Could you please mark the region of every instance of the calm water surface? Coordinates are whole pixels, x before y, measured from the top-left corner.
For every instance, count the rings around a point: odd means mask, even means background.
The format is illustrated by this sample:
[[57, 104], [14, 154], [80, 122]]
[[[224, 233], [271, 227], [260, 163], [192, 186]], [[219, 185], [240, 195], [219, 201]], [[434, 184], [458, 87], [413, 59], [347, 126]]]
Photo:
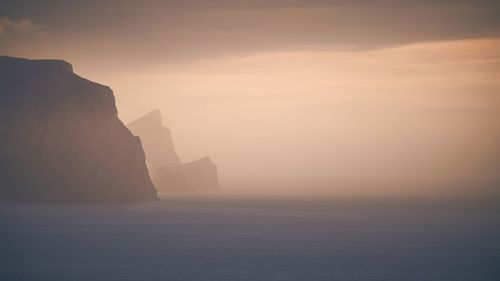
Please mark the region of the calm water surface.
[[0, 205], [0, 281], [45, 280], [113, 280], [260, 281], [294, 280], [299, 281], [344, 280], [447, 281], [491, 281], [500, 280], [500, 209], [495, 202], [473, 202], [445, 200], [342, 200], [326, 198], [275, 197], [231, 195], [191, 195], [166, 197], [160, 202], [130, 205]]

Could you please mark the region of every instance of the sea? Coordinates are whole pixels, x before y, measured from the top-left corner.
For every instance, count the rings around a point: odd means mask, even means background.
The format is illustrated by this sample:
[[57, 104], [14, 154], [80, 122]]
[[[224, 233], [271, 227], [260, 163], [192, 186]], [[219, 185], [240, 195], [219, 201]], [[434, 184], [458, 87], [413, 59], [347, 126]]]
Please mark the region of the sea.
[[500, 206], [495, 200], [380, 198], [376, 199], [338, 198], [327, 196], [301, 196], [200, 193], [162, 196], [161, 201], [138, 204], [90, 205], [0, 204], [0, 281], [76, 281], [80, 280], [131, 281], [335, 281], [379, 280], [398, 281], [500, 281]]

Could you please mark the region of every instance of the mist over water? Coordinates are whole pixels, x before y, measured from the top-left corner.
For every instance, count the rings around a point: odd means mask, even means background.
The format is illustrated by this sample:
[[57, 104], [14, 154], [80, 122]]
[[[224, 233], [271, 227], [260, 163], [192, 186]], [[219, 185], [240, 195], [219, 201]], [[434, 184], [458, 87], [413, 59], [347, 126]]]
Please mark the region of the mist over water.
[[248, 195], [227, 193], [163, 196], [161, 202], [127, 205], [0, 205], [0, 247], [0, 280], [163, 280], [218, 281], [335, 280], [482, 281], [496, 280], [500, 275], [497, 265], [499, 260], [500, 211], [497, 202], [480, 201], [371, 199], [343, 200], [325, 197]]
[[345, 51], [319, 49], [258, 52], [241, 56], [227, 56], [172, 63], [160, 63], [131, 71], [103, 72], [81, 64], [83, 73], [109, 84], [115, 91], [120, 117], [128, 122], [155, 108], [161, 109], [165, 125], [171, 130], [175, 147], [182, 161], [191, 161], [208, 154], [218, 166], [220, 184], [223, 188], [251, 191], [255, 189], [286, 193], [297, 191], [319, 193], [335, 193], [341, 196], [425, 196], [499, 194], [500, 144], [500, 100], [497, 94], [500, 85], [497, 78], [500, 40], [494, 39], [471, 39], [452, 41], [419, 43], [377, 50]]
[[[0, 145], [0, 281], [492, 281], [500, 281], [500, 1], [339, 0], [176, 0], [154, 1], [121, 0], [51, 1], [32, 0], [0, 1]], [[3, 203], [9, 198], [17, 202], [52, 202], [45, 204]], [[162, 200], [147, 203], [121, 204], [116, 202], [143, 202], [157, 199], [157, 190]], [[174, 193], [189, 190], [219, 190], [215, 192]], [[74, 202], [111, 202], [107, 204], [79, 204]]]

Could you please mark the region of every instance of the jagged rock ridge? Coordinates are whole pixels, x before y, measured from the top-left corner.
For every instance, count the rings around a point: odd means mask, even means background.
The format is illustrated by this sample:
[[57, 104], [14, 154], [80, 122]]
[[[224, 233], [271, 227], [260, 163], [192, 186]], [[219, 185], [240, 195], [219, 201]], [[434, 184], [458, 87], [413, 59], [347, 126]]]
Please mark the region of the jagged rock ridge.
[[133, 133], [141, 138], [146, 155], [146, 161], [153, 181], [158, 190], [163, 192], [182, 191], [204, 191], [218, 189], [217, 167], [208, 156], [195, 161], [183, 164], [180, 160], [175, 150], [171, 134], [169, 129], [163, 126], [160, 110], [155, 110], [151, 112], [127, 125]]
[[155, 166], [159, 165], [164, 166], [178, 166], [182, 164], [175, 150], [170, 130], [163, 126], [160, 110], [156, 110], [128, 124], [127, 126], [133, 133], [141, 138], [146, 156], [148, 164]]
[[0, 155], [0, 199], [12, 201], [111, 202], [128, 202], [153, 200], [157, 199], [156, 192], [148, 173], [140, 140], [129, 131], [118, 118], [113, 94], [110, 88], [84, 79], [73, 73], [72, 66], [67, 62], [56, 60], [32, 60], [0, 56]]

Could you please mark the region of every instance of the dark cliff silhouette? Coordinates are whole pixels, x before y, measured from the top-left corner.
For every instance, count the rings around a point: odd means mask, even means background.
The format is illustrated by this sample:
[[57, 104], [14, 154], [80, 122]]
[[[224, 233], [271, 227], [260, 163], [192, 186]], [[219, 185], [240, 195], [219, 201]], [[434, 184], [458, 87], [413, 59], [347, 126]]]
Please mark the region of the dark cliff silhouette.
[[136, 120], [127, 125], [133, 133], [141, 138], [146, 156], [146, 160], [152, 178], [159, 191], [167, 192], [178, 191], [205, 191], [218, 189], [217, 166], [207, 157], [188, 163], [183, 164], [175, 151], [171, 134], [169, 129], [163, 126], [160, 110], [155, 110]]
[[49, 201], [72, 202], [128, 202], [153, 200], [157, 198], [155, 189], [149, 176], [140, 139], [132, 134], [118, 118], [113, 94], [110, 88], [84, 79], [73, 73], [72, 66], [67, 62], [56, 60], [32, 60], [0, 56], [0, 199], [6, 201]]

